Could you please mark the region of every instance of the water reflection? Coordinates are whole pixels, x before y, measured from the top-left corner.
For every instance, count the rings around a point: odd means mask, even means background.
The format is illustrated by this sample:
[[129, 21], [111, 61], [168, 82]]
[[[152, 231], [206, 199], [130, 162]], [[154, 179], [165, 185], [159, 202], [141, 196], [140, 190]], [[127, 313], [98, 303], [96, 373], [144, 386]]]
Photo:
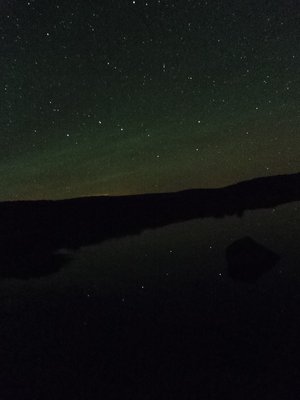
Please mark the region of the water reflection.
[[[71, 256], [68, 267], [61, 269], [58, 273], [36, 279], [22, 280], [7, 279], [0, 282], [1, 291], [0, 312], [2, 322], [1, 329], [0, 391], [3, 399], [56, 398], [83, 398], [128, 399], [151, 398], [181, 399], [204, 398], [221, 399], [229, 395], [231, 399], [283, 398], [288, 387], [289, 394], [297, 394], [299, 371], [297, 363], [299, 314], [299, 248], [298, 243], [300, 224], [299, 203], [291, 203], [276, 208], [246, 212], [242, 217], [204, 218], [144, 231], [139, 235], [128, 236], [81, 248], [74, 255], [61, 251], [63, 256]], [[246, 234], [259, 243], [281, 255], [277, 265], [253, 285], [241, 284], [228, 278], [226, 272], [225, 248]]]
[[68, 249], [75, 250], [81, 247], [98, 243], [114, 238], [139, 234], [148, 228], [157, 228], [171, 224], [190, 220], [210, 217], [223, 218], [228, 215], [235, 215], [242, 216], [246, 210], [273, 208], [279, 205], [300, 199], [300, 174], [286, 175], [260, 178], [219, 189], [205, 189], [189, 190], [181, 192], [118, 197], [86, 198], [52, 202], [28, 202], [4, 203], [0, 204], [0, 213], [2, 218], [0, 248], [0, 278], [28, 278], [45, 276], [60, 270], [70, 258], [71, 254], [67, 254], [60, 249]]

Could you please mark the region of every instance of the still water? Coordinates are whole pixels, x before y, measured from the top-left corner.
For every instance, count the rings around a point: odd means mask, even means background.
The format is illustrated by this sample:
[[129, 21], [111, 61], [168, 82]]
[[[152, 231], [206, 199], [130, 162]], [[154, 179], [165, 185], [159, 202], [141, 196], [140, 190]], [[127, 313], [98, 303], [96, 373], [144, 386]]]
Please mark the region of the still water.
[[[224, 399], [296, 399], [300, 381], [299, 358], [300, 296], [300, 211], [300, 203], [291, 203], [274, 209], [247, 211], [242, 217], [206, 218], [145, 231], [141, 234], [106, 241], [98, 245], [82, 248], [68, 255], [69, 259], [62, 270], [46, 277], [25, 280], [5, 279], [0, 282], [0, 399], [88, 399], [92, 398], [115, 399]], [[225, 254], [227, 245], [247, 235], [281, 256], [280, 260], [274, 268], [252, 284], [234, 281], [228, 276]]]

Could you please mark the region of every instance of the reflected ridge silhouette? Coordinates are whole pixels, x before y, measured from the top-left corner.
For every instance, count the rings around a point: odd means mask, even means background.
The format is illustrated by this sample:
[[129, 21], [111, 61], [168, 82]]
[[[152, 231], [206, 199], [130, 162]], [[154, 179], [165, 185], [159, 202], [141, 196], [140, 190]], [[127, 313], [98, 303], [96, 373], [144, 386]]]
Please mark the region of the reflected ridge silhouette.
[[28, 201], [6, 202], [0, 203], [0, 278], [19, 278], [23, 279], [51, 274], [62, 268], [71, 256], [60, 249], [70, 249], [75, 250], [80, 247], [98, 243], [108, 239], [141, 233], [145, 229], [161, 227], [170, 224], [186, 221], [197, 218], [214, 217], [219, 218], [228, 215], [235, 215], [242, 216], [245, 211], [266, 208], [272, 208], [282, 204], [300, 200], [300, 173], [274, 176], [253, 179], [222, 188], [212, 189], [191, 189], [178, 192], [147, 194], [124, 196], [111, 196], [91, 197], [51, 201]]

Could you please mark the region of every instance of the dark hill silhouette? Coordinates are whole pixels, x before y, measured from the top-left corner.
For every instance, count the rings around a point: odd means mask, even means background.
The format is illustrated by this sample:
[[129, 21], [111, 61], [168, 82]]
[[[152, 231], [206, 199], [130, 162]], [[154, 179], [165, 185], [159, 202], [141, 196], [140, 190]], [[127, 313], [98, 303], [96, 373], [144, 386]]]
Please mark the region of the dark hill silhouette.
[[275, 207], [281, 204], [300, 200], [300, 173], [258, 178], [221, 188], [215, 189], [194, 189], [171, 193], [164, 193], [121, 196], [104, 196], [52, 201], [28, 201], [6, 202], [0, 203], [0, 276], [26, 278], [50, 274], [60, 269], [68, 259], [68, 254], [58, 250], [63, 249], [76, 249], [80, 247], [101, 242], [107, 239], [141, 233], [144, 229], [161, 227], [168, 224], [206, 217], [223, 217], [227, 215], [242, 215], [245, 210], [250, 210]]

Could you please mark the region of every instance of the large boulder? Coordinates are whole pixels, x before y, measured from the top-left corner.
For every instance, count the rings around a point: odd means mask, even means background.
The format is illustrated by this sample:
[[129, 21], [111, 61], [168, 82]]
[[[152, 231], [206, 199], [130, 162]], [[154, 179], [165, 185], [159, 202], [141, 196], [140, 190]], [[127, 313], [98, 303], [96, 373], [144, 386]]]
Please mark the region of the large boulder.
[[256, 282], [264, 273], [273, 268], [280, 258], [279, 255], [253, 240], [251, 237], [244, 237], [232, 243], [226, 250], [226, 257], [228, 265], [228, 272], [230, 277], [234, 279], [249, 282]]

